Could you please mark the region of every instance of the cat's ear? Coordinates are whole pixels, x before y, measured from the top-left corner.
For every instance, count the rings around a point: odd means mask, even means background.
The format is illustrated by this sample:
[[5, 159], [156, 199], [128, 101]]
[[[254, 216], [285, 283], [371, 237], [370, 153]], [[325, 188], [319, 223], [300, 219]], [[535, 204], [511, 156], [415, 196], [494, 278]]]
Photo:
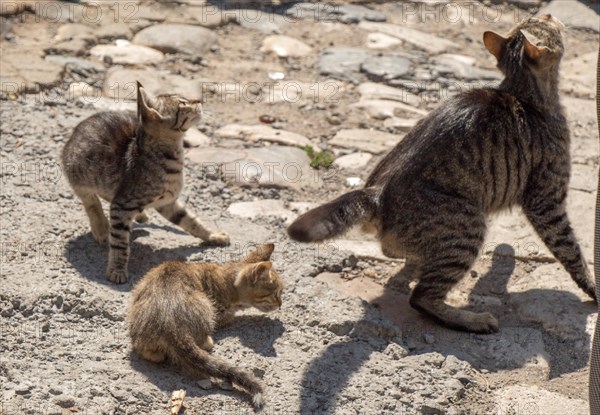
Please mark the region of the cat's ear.
[[486, 48], [499, 62], [505, 45], [507, 41], [507, 39], [500, 35], [494, 32], [490, 31], [486, 31], [483, 36], [483, 41]]
[[263, 244], [258, 246], [256, 250], [248, 254], [242, 261], [246, 263], [253, 263], [270, 260], [270, 258], [274, 250], [274, 244], [270, 243], [271, 244]]
[[537, 61], [543, 57], [547, 53], [551, 50], [544, 46], [537, 46], [530, 42], [524, 34], [524, 43], [523, 41], [525, 55], [530, 59], [534, 61]]
[[260, 262], [256, 265], [254, 267], [252, 271], [252, 275], [250, 279], [252, 285], [257, 284], [259, 280], [263, 279], [268, 276], [272, 267], [272, 263], [268, 261], [263, 261], [265, 262]]
[[154, 99], [146, 90], [138, 80], [137, 83], [137, 104], [138, 118], [141, 118], [141, 120], [160, 121], [162, 118], [157, 110], [153, 108], [154, 104]]

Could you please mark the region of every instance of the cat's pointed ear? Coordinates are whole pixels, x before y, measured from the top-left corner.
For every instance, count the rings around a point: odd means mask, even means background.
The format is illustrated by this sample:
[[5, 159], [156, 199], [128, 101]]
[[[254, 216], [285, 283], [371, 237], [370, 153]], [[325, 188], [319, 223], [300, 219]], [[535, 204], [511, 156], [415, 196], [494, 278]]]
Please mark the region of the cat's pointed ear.
[[537, 46], [530, 42], [524, 34], [524, 40], [523, 42], [525, 55], [530, 59], [534, 61], [538, 61], [541, 58], [547, 53], [550, 52], [548, 48], [544, 46]]
[[486, 31], [483, 36], [483, 41], [486, 48], [499, 62], [505, 45], [507, 41], [507, 39], [500, 35], [494, 32], [490, 31]]
[[162, 118], [157, 110], [153, 108], [154, 104], [154, 99], [146, 90], [138, 80], [137, 83], [137, 104], [138, 118], [141, 118], [141, 120], [158, 121]]
[[274, 244], [271, 243], [267, 244], [263, 244], [258, 246], [256, 250], [248, 254], [242, 261], [246, 263], [253, 263], [270, 260], [270, 258], [274, 250]]
[[254, 267], [252, 273], [252, 275], [250, 280], [252, 284], [253, 285], [257, 284], [258, 281], [263, 278], [269, 274], [272, 267], [272, 263], [268, 261], [263, 261], [265, 262], [260, 262], [256, 265]]

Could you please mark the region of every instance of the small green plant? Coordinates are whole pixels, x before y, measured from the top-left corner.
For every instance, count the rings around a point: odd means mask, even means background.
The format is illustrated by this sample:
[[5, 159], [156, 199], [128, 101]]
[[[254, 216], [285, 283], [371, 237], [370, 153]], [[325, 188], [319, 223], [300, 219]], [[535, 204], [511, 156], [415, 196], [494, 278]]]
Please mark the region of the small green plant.
[[319, 169], [322, 167], [325, 168], [329, 168], [332, 164], [335, 158], [333, 154], [329, 152], [324, 151], [318, 152], [315, 151], [312, 146], [306, 145], [304, 148], [311, 161], [310, 160], [310, 165], [312, 168]]

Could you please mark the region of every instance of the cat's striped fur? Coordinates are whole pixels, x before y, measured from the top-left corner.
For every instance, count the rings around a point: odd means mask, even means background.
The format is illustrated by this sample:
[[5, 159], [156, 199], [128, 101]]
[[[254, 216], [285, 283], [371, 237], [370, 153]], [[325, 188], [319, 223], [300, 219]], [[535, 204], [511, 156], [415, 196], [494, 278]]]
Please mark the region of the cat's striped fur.
[[[189, 233], [208, 242], [221, 245], [230, 243], [227, 234], [210, 230], [205, 226], [177, 200], [183, 186], [183, 138], [186, 131], [200, 119], [201, 104], [176, 95], [162, 95], [153, 97], [138, 83], [138, 112], [101, 112], [86, 119], [77, 126], [62, 152], [63, 170], [75, 193], [82, 201], [89, 220], [93, 236], [100, 243], [109, 242], [109, 259], [106, 277], [112, 282], [123, 283], [128, 280], [127, 270], [130, 234], [133, 220], [143, 222], [148, 219], [143, 209], [154, 208], [163, 216]], [[110, 202], [110, 224], [103, 212], [99, 197]]]
[[[469, 270], [477, 257], [486, 233], [486, 217], [493, 212], [519, 204], [541, 238], [579, 286], [594, 299], [595, 287], [572, 230], [565, 209], [570, 170], [570, 136], [558, 93], [558, 67], [563, 54], [562, 23], [548, 14], [539, 18], [530, 18], [516, 26], [506, 38], [487, 31], [483, 43], [498, 60], [498, 67], [506, 77], [498, 88], [479, 89], [459, 95], [443, 104], [424, 119], [379, 163], [366, 182], [365, 189], [354, 191], [302, 215], [289, 227], [288, 232], [293, 239], [305, 242], [322, 240], [340, 235], [354, 224], [372, 225], [377, 229], [383, 252], [390, 257], [406, 257], [420, 279], [409, 300], [412, 306], [453, 328], [482, 333], [498, 331], [498, 323], [490, 313], [476, 313], [451, 307], [444, 302], [447, 293]], [[531, 43], [525, 35], [538, 39], [538, 44]]]

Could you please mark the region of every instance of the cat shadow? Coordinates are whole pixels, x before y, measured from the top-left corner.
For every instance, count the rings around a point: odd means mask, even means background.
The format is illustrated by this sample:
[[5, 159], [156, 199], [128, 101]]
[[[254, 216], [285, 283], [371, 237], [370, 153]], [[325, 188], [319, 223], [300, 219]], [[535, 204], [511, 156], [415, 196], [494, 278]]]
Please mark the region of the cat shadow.
[[[395, 325], [401, 334], [401, 345], [407, 348], [410, 355], [415, 355], [437, 352], [445, 356], [453, 355], [467, 362], [476, 369], [492, 372], [521, 368], [542, 359], [547, 361], [549, 379], [587, 367], [590, 338], [586, 332], [587, 316], [597, 311], [594, 301], [582, 302], [577, 296], [567, 291], [539, 289], [507, 293], [507, 284], [516, 267], [514, 251], [509, 245], [503, 244], [494, 249], [490, 269], [479, 278], [469, 297], [469, 304], [466, 309], [479, 312], [490, 312], [499, 319], [500, 332], [492, 334], [477, 334], [462, 332], [445, 328], [410, 307], [408, 291], [413, 275], [409, 266], [402, 269], [387, 282], [381, 295], [363, 302], [364, 314], [360, 321], [351, 323], [356, 328], [382, 317]], [[352, 330], [348, 340], [329, 345], [321, 355], [310, 363], [303, 376], [302, 384], [301, 413], [319, 411], [326, 413], [332, 412], [338, 395], [342, 392], [351, 376], [365, 363], [376, 348], [365, 346], [360, 334], [354, 335]], [[531, 304], [550, 304], [548, 312], [573, 325], [568, 334], [546, 328], [534, 318], [536, 310], [531, 308]], [[524, 313], [532, 312], [532, 317], [525, 320], [516, 312], [511, 312], [511, 304], [519, 304], [525, 307]], [[379, 345], [376, 351], [383, 351], [390, 341], [379, 338], [384, 343]], [[567, 306], [560, 309], [551, 307], [560, 304]], [[338, 364], [345, 356], [344, 365]]]
[[151, 224], [137, 225], [132, 230], [130, 246], [131, 250], [128, 269], [129, 273], [129, 281], [124, 284], [115, 284], [104, 278], [108, 260], [108, 247], [99, 245], [89, 232], [71, 239], [67, 242], [64, 253], [65, 259], [84, 277], [96, 283], [103, 284], [119, 292], [129, 291], [138, 279], [153, 267], [168, 260], [185, 260], [195, 254], [202, 253], [214, 247], [201, 243], [173, 248], [162, 248], [156, 249], [148, 245], [136, 241], [136, 239], [150, 235], [149, 229], [158, 229], [169, 230], [180, 233], [176, 228]]
[[235, 317], [231, 324], [219, 330], [215, 333], [214, 338], [217, 343], [222, 339], [229, 337], [237, 337], [243, 345], [251, 349], [256, 353], [266, 357], [276, 357], [277, 355], [274, 344], [277, 339], [284, 333], [285, 329], [283, 324], [280, 320], [263, 315], [240, 315]]

